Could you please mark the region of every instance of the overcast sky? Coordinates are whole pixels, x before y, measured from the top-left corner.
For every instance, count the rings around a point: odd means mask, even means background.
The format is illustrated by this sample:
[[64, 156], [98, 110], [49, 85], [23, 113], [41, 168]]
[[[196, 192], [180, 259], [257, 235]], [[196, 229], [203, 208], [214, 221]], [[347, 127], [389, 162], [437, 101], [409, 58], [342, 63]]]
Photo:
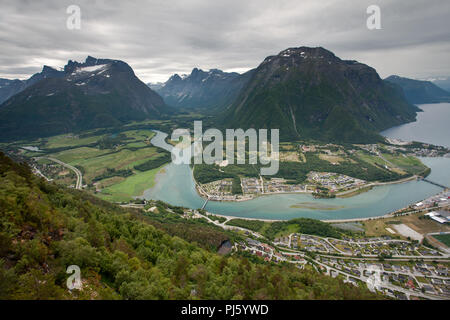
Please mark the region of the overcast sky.
[[[139, 78], [146, 82], [164, 81], [174, 73], [189, 73], [194, 66], [207, 70], [211, 68], [242, 72], [257, 66], [266, 56], [276, 54], [286, 48], [302, 46], [321, 46], [332, 51], [340, 58], [357, 60], [375, 68], [382, 77], [394, 74], [415, 78], [421, 78], [450, 75], [450, 0], [444, 0], [285, 0], [163, 0], [133, 1], [111, 0], [86, 1], [64, 0], [0, 0], [0, 77], [24, 79], [41, 70], [44, 64], [57, 67], [63, 67], [69, 59], [83, 61], [88, 54], [98, 58], [120, 59], [130, 64]], [[367, 15], [366, 10], [371, 3], [381, 7], [381, 30], [368, 30], [366, 26]], [[81, 30], [69, 30], [66, 26], [67, 15], [66, 10], [71, 3], [81, 7]]]

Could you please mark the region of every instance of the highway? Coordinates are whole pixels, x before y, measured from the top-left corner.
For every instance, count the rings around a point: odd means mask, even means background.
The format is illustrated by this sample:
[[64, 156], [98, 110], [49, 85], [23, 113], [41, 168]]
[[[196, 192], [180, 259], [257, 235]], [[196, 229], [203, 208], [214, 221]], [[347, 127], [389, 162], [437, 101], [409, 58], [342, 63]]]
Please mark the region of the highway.
[[82, 173], [77, 168], [73, 166], [63, 162], [57, 159], [48, 157], [47, 159], [48, 159], [57, 163], [58, 163], [71, 170], [74, 171], [77, 176], [77, 179], [75, 189], [77, 189], [81, 190], [82, 188]]

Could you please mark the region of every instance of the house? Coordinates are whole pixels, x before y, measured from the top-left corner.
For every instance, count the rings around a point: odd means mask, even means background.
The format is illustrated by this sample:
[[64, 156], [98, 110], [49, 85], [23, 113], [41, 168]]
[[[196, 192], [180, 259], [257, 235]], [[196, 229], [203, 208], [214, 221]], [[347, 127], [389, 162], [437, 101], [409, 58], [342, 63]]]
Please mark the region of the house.
[[415, 289], [414, 283], [412, 279], [409, 279], [406, 284], [407, 287], [411, 289]]
[[433, 293], [435, 292], [433, 286], [432, 286], [428, 284], [425, 284], [421, 287], [423, 288], [425, 292], [429, 293]]
[[441, 276], [447, 277], [448, 275], [448, 270], [443, 268], [441, 269], [436, 269], [435, 273], [436, 271], [436, 275], [437, 273], [440, 277]]

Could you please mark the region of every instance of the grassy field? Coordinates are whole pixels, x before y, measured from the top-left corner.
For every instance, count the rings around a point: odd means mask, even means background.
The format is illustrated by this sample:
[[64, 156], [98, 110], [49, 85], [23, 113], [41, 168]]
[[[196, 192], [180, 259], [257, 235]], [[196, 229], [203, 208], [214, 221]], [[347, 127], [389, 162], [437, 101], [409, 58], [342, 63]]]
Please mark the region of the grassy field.
[[101, 150], [96, 148], [88, 147], [80, 147], [82, 148], [73, 147], [75, 148], [62, 151], [57, 153], [52, 154], [48, 155], [66, 163], [72, 164], [78, 164], [75, 162], [78, 162], [92, 158], [98, 157], [104, 154], [111, 152], [110, 150]]
[[[83, 167], [84, 171], [84, 180], [89, 183], [95, 177], [103, 173], [107, 168], [119, 170], [124, 169], [131, 169], [135, 166], [159, 155], [157, 148], [151, 147], [148, 141], [154, 134], [151, 130], [132, 130], [123, 132], [129, 140], [124, 144], [112, 149], [100, 149], [96, 147], [76, 147], [87, 142], [94, 142], [103, 137], [102, 135], [90, 137], [83, 139], [68, 138], [64, 136], [53, 137], [49, 139], [49, 143], [51, 143], [51, 147], [64, 146], [73, 148], [49, 155], [69, 164]], [[71, 140], [74, 144], [72, 145], [68, 144]]]
[[416, 213], [410, 215], [385, 219], [379, 219], [367, 220], [362, 222], [367, 236], [372, 236], [376, 237], [385, 235], [390, 236], [401, 236], [398, 234], [392, 234], [385, 229], [390, 228], [395, 231], [392, 225], [395, 224], [404, 224], [421, 234], [450, 231], [450, 226], [442, 225], [430, 219], [424, 219], [419, 217], [423, 217], [424, 213]]
[[395, 155], [388, 153], [383, 153], [381, 154], [384, 159], [378, 156], [374, 155], [370, 155], [361, 151], [356, 154], [360, 159], [373, 165], [377, 165], [382, 167], [387, 166], [391, 170], [400, 174], [410, 173], [411, 174], [419, 174], [424, 172], [427, 168], [419, 159], [413, 156], [407, 156], [400, 154]]
[[82, 166], [85, 170], [85, 175], [86, 181], [89, 181], [103, 172], [108, 168], [113, 168], [117, 170], [126, 169], [132, 169], [134, 165], [141, 164], [139, 163], [158, 156], [159, 156], [157, 149], [153, 147], [149, 147], [141, 149], [134, 151], [123, 149], [118, 152], [106, 154], [84, 159], [77, 159], [69, 164]]
[[380, 158], [378, 156], [372, 155], [367, 154], [361, 151], [356, 152], [356, 156], [360, 159], [373, 165], [385, 166], [383, 165], [387, 164]]
[[383, 157], [390, 162], [395, 165], [399, 168], [403, 170], [414, 174], [418, 174], [423, 172], [427, 167], [417, 158], [412, 156], [394, 156], [390, 154], [384, 153], [383, 152]]
[[340, 157], [342, 156], [333, 155], [319, 154], [319, 158], [323, 160], [325, 160], [331, 163], [337, 163], [344, 162], [344, 158]]
[[88, 144], [93, 143], [98, 141], [102, 136], [92, 136], [83, 138], [79, 138], [76, 136], [69, 135], [65, 134], [66, 135], [61, 135], [48, 138], [47, 142], [44, 146], [44, 148], [51, 148], [70, 147], [68, 146], [74, 147]]
[[154, 179], [160, 168], [155, 169], [151, 170], [134, 174], [134, 175], [126, 178], [120, 182], [112, 185], [104, 189], [100, 193], [96, 194], [101, 198], [109, 201], [118, 202], [127, 201], [134, 197], [141, 196], [146, 189], [153, 187], [155, 183]]
[[440, 242], [444, 244], [448, 247], [450, 247], [450, 234], [443, 234], [441, 235], [433, 235], [433, 238], [435, 238]]
[[[159, 169], [140, 172], [133, 167], [162, 155], [161, 150], [151, 145], [150, 140], [155, 134], [152, 130], [145, 129], [124, 131], [114, 134], [100, 134], [80, 138], [74, 135], [61, 135], [52, 137], [39, 141], [41, 148], [47, 149], [63, 148], [67, 149], [54, 153], [44, 155], [52, 157], [82, 169], [84, 183], [88, 184], [92, 183], [93, 179], [105, 173], [107, 169], [114, 169], [117, 175], [107, 176], [103, 179], [97, 181], [98, 185], [94, 187], [87, 187], [89, 191], [93, 192], [97, 189], [103, 189], [97, 195], [104, 199], [112, 201], [127, 201], [137, 196], [141, 196], [144, 190], [154, 186], [154, 178]], [[53, 164], [45, 159], [40, 159], [39, 164]], [[71, 177], [62, 176], [58, 180], [68, 179]], [[123, 174], [126, 170], [131, 170], [128, 175]], [[35, 152], [32, 156], [36, 156]]]

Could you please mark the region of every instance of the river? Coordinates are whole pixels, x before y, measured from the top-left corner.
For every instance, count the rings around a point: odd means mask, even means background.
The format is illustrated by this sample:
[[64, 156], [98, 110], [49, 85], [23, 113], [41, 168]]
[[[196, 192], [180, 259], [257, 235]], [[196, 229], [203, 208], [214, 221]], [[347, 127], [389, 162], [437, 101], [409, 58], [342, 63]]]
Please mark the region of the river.
[[[231, 216], [251, 218], [283, 220], [301, 217], [306, 217], [324, 220], [364, 218], [380, 216], [399, 209], [435, 194], [443, 189], [423, 181], [411, 181], [406, 183], [378, 186], [369, 191], [349, 198], [321, 199], [316, 199], [307, 194], [282, 194], [261, 196], [252, 200], [241, 202], [223, 202], [209, 201], [205, 209], [213, 213]], [[419, 105], [425, 111], [418, 113], [417, 121], [390, 129], [382, 133], [383, 135], [408, 141], [413, 140], [449, 146], [450, 128], [449, 124], [450, 116], [450, 104]], [[156, 177], [156, 183], [154, 187], [144, 192], [144, 198], [161, 200], [174, 205], [178, 205], [195, 209], [202, 207], [205, 200], [198, 195], [195, 188], [192, 171], [188, 165], [176, 165], [172, 163], [165, 167]], [[445, 185], [450, 185], [450, 158], [420, 158], [424, 163], [432, 169], [429, 179]], [[163, 141], [167, 134], [160, 132], [151, 140], [154, 145], [163, 147], [168, 145]], [[320, 209], [309, 209], [311, 205]]]

